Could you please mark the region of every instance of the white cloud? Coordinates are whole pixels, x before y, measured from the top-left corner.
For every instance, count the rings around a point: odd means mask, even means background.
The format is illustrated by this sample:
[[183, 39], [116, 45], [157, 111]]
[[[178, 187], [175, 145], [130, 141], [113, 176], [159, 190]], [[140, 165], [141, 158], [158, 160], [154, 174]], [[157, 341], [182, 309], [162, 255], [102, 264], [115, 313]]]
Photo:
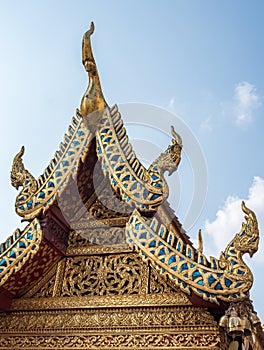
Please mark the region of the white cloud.
[[248, 82], [240, 82], [235, 86], [234, 95], [234, 101], [233, 110], [235, 117], [236, 124], [239, 126], [242, 126], [249, 123], [253, 121], [253, 114], [254, 110], [255, 110], [261, 106], [260, 98], [257, 94], [256, 87]]
[[212, 132], [213, 129], [212, 124], [211, 117], [209, 117], [207, 118], [201, 122], [200, 127], [202, 131], [207, 132]]
[[[244, 215], [241, 209], [241, 203], [242, 199], [234, 196], [228, 196], [222, 208], [218, 210], [215, 220], [210, 223], [208, 219], [205, 224], [205, 234], [209, 235], [214, 245], [218, 252], [224, 249], [237, 232], [240, 230]], [[259, 250], [254, 259], [255, 261], [264, 262], [264, 197], [264, 179], [256, 176], [249, 190], [248, 199], [245, 199], [246, 205], [255, 212], [258, 220], [260, 233], [261, 236]]]
[[175, 103], [175, 99], [176, 98], [172, 97], [169, 102], [169, 108], [174, 109]]

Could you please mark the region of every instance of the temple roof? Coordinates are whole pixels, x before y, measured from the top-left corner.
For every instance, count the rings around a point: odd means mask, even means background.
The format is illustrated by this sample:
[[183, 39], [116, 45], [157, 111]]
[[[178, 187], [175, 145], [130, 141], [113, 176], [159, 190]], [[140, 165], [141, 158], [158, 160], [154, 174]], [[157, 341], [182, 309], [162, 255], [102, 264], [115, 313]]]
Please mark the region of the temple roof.
[[172, 142], [147, 169], [136, 156], [116, 105], [109, 107], [103, 97], [98, 72], [92, 51], [90, 38], [94, 30], [94, 24], [83, 36], [82, 60], [89, 79], [89, 84], [74, 117], [54, 157], [39, 178], [35, 179], [23, 165], [24, 146], [14, 158], [11, 175], [12, 185], [17, 188], [22, 187], [16, 199], [15, 207], [18, 215], [30, 224], [22, 231], [18, 230], [0, 246], [0, 289], [2, 304], [0, 308], [8, 309], [12, 298], [21, 296], [45, 274], [64, 256], [70, 231], [77, 230], [87, 239], [92, 239], [86, 235], [87, 228], [103, 225], [123, 228], [126, 234], [127, 246], [136, 251], [142, 260], [148, 262], [157, 272], [183, 291], [194, 303], [205, 303], [214, 307], [227, 308], [231, 303], [247, 299], [253, 280], [252, 273], [241, 257], [246, 253], [254, 254], [258, 248], [259, 235], [257, 220], [254, 213], [242, 202], [242, 209], [246, 215], [246, 223], [242, 223], [241, 231], [237, 233], [218, 258], [211, 257], [207, 259], [202, 250], [202, 239], [200, 234], [200, 246], [196, 250], [167, 201], [169, 188], [164, 176], [165, 171], [171, 173], [177, 170], [181, 159], [181, 153], [184, 143], [172, 126]]

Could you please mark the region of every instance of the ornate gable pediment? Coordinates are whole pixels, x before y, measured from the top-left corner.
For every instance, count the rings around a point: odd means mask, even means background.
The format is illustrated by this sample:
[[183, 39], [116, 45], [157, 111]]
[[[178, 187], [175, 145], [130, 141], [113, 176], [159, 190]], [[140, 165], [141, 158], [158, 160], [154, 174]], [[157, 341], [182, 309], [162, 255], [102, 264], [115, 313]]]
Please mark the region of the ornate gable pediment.
[[172, 141], [147, 169], [137, 157], [130, 142], [117, 106], [109, 107], [104, 98], [96, 65], [92, 52], [90, 37], [94, 31], [93, 22], [83, 38], [82, 60], [89, 79], [89, 84], [71, 124], [51, 162], [39, 178], [35, 179], [23, 164], [24, 146], [14, 158], [11, 175], [11, 184], [17, 188], [22, 187], [17, 196], [15, 205], [17, 214], [30, 223], [23, 231], [16, 230], [0, 247], [0, 349], [85, 349], [184, 349], [226, 349], [236, 342], [247, 344], [258, 344], [261, 338], [260, 323], [249, 299], [249, 292], [253, 282], [253, 275], [243, 260], [244, 253], [252, 255], [257, 251], [259, 238], [258, 223], [254, 213], [242, 202], [242, 209], [246, 215], [246, 221], [219, 258], [207, 259], [202, 250], [202, 235], [199, 236], [200, 246], [195, 248], [168, 203], [169, 188], [164, 176], [165, 172], [172, 173], [178, 169], [184, 144], [179, 134], [171, 127]]

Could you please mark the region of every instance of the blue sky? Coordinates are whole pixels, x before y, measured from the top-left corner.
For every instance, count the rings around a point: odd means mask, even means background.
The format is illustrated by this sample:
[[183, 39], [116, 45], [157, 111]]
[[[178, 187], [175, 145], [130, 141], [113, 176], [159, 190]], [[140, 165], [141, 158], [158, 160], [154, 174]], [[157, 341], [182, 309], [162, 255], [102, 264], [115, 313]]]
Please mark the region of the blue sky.
[[[2, 218], [0, 228], [0, 237], [3, 242], [17, 227], [21, 227], [20, 220], [14, 212], [14, 203], [17, 192], [10, 184], [10, 171], [13, 157], [23, 144], [26, 148], [24, 164], [37, 177], [41, 174], [56, 150], [87, 86], [87, 78], [81, 63], [81, 40], [91, 21], [95, 21], [96, 29], [93, 38], [93, 48], [100, 74], [104, 93], [109, 105], [133, 102], [157, 106], [179, 116], [198, 139], [207, 164], [207, 194], [202, 213], [192, 227], [188, 228], [188, 233], [195, 241], [198, 228], [203, 228], [206, 251], [216, 255], [225, 248], [227, 242], [240, 228], [241, 220], [239, 202], [244, 198], [257, 213], [263, 233], [264, 193], [263, 136], [264, 124], [263, 113], [264, 79], [262, 66], [264, 61], [263, 39], [264, 35], [264, 1], [258, 1], [131, 1], [11, 1], [2, 1], [0, 15], [0, 114], [2, 129], [0, 151], [0, 207]], [[256, 309], [264, 321], [264, 309], [261, 298], [264, 247], [248, 262], [256, 276], [252, 294]], [[191, 197], [189, 180], [193, 182], [186, 154], [179, 168], [182, 200], [177, 208], [177, 214], [183, 223]]]

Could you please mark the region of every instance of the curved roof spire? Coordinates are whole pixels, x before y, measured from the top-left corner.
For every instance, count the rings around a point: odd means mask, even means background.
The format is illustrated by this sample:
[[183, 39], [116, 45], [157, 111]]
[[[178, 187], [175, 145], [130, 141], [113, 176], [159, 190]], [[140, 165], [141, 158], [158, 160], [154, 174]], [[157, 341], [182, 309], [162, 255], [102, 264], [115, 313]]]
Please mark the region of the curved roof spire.
[[90, 38], [94, 31], [94, 24], [95, 23], [91, 22], [90, 29], [85, 33], [83, 37], [82, 48], [82, 62], [88, 74], [89, 78], [89, 84], [87, 89], [81, 101], [80, 110], [83, 117], [87, 116], [95, 111], [104, 109], [107, 105], [102, 93], [101, 86], [97, 69], [95, 61], [93, 55], [92, 51]]

